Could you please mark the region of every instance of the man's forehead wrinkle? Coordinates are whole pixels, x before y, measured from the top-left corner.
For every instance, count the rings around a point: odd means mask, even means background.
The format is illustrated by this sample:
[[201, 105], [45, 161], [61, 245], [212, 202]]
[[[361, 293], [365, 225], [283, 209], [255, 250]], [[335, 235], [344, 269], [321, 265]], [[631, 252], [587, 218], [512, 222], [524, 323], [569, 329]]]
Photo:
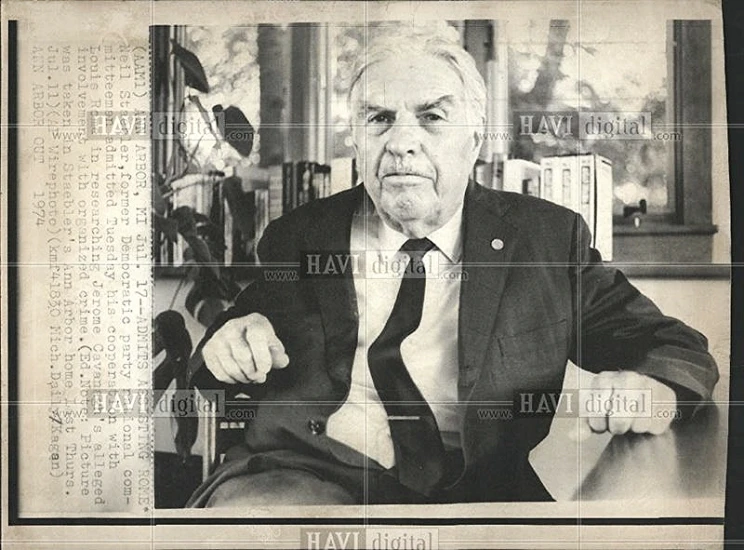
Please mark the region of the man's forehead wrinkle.
[[[421, 63], [409, 62], [405, 68], [399, 67], [386, 67], [384, 63], [400, 61], [393, 58], [388, 58], [374, 62], [367, 67], [363, 74], [363, 90], [366, 98], [380, 92], [384, 98], [389, 91], [390, 86], [400, 85], [401, 77], [408, 77], [418, 81], [418, 77], [429, 83], [429, 89], [441, 88], [439, 92], [443, 95], [461, 95], [464, 91], [464, 82], [461, 75], [443, 59], [436, 56], [426, 56], [427, 61], [434, 61], [434, 65], [427, 64], [424, 68]], [[407, 78], [403, 78], [406, 82], [405, 86], [410, 84]], [[426, 92], [430, 90], [422, 90]]]
[[[419, 101], [418, 99], [408, 100], [404, 99], [403, 103], [414, 112], [418, 112], [454, 104], [457, 97], [453, 94], [446, 94], [433, 99], [426, 99]], [[365, 112], [396, 111], [398, 106], [392, 105], [388, 105], [384, 93], [381, 101], [362, 101], [357, 112]]]
[[441, 96], [433, 101], [428, 101], [423, 103], [421, 107], [422, 110], [443, 106], [441, 105], [446, 104], [451, 104], [455, 102], [455, 94], [447, 94], [442, 96]]

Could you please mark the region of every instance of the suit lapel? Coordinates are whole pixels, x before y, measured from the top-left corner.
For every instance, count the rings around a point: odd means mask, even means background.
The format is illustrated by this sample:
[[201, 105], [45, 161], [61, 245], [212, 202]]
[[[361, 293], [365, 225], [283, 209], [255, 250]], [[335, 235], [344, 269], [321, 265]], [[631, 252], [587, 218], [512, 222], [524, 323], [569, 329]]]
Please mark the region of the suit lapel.
[[[461, 284], [459, 323], [459, 382], [460, 399], [464, 400], [480, 374], [509, 271], [509, 264], [518, 243], [516, 227], [507, 220], [508, 203], [497, 193], [489, 192], [471, 181], [466, 193], [463, 214], [463, 271], [468, 274]], [[317, 298], [323, 323], [328, 373], [335, 383], [340, 385], [339, 392], [345, 396], [350, 384], [350, 375], [357, 342], [359, 320], [352, 272], [347, 272], [341, 277], [314, 280], [312, 286]], [[352, 219], [362, 210], [371, 212], [371, 205], [362, 184], [335, 197], [317, 223], [307, 232], [304, 250], [337, 253], [349, 253]]]
[[464, 401], [478, 378], [483, 365], [503, 291], [509, 272], [509, 264], [517, 245], [518, 235], [515, 226], [505, 218], [509, 205], [502, 195], [488, 191], [471, 181], [466, 194], [463, 215], [463, 271], [466, 275], [461, 284], [459, 323], [459, 373], [458, 388], [460, 401]]
[[[316, 295], [324, 329], [324, 337], [328, 372], [337, 387], [341, 398], [345, 397], [350, 385], [350, 377], [358, 336], [358, 311], [352, 271], [347, 269], [341, 276], [330, 278], [321, 278], [313, 280], [311, 286]], [[359, 185], [352, 189], [337, 195], [330, 200], [322, 215], [317, 217], [317, 223], [310, 228], [305, 237], [305, 251], [309, 251], [330, 254], [347, 254], [350, 250], [350, 236], [353, 217], [360, 207], [366, 206], [364, 187]]]

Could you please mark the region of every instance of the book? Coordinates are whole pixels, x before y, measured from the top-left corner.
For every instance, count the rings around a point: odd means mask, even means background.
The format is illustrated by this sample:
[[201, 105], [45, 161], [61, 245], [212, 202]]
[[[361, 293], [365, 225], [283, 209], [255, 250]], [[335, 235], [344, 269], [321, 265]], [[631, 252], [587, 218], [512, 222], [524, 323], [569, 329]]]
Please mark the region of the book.
[[281, 213], [284, 214], [305, 203], [329, 196], [333, 190], [333, 181], [332, 176], [334, 172], [330, 166], [311, 161], [299, 161], [295, 163], [285, 162], [281, 168], [281, 185], [277, 182], [273, 184], [273, 176], [269, 175], [269, 202], [270, 220], [278, 216], [279, 209], [275, 205], [277, 201], [281, 200]]
[[306, 203], [313, 199], [313, 194], [312, 183], [314, 168], [314, 163], [310, 161], [301, 161], [296, 164], [295, 171], [295, 176], [297, 192], [297, 203], [295, 207]]
[[296, 188], [294, 172], [294, 164], [291, 162], [285, 162], [282, 165], [282, 211], [283, 215], [294, 209], [296, 205], [295, 200], [296, 192]]
[[[190, 208], [197, 213], [208, 214], [212, 206], [213, 184], [213, 178], [206, 174], [188, 174], [170, 183], [173, 191], [170, 215], [180, 207], [185, 206]], [[170, 265], [177, 267], [183, 265], [185, 261], [184, 253], [187, 245], [180, 235], [167, 252]]]
[[282, 166], [271, 166], [268, 168], [269, 174], [269, 182], [268, 189], [269, 195], [268, 199], [269, 203], [269, 221], [272, 221], [283, 214], [284, 206]]
[[255, 197], [255, 243], [257, 244], [260, 240], [264, 232], [270, 221], [270, 203], [269, 190], [265, 189], [258, 189], [254, 191]]
[[540, 196], [540, 183], [541, 165], [536, 163], [521, 159], [506, 159], [503, 164], [502, 190], [536, 196]]
[[612, 209], [613, 191], [612, 162], [605, 157], [593, 154], [582, 154], [546, 157], [541, 160], [541, 172], [539, 196], [573, 210], [581, 215], [588, 225], [592, 234], [592, 246], [597, 249], [605, 260], [612, 260]]
[[327, 197], [331, 195], [331, 165], [319, 165], [319, 168], [322, 182], [321, 187], [322, 191], [321, 193], [321, 197]]

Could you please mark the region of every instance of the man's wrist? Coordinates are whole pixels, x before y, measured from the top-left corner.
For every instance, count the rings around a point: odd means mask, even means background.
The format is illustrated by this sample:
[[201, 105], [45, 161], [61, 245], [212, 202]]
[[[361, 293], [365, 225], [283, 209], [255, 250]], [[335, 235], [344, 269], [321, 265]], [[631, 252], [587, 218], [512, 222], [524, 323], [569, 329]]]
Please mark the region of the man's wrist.
[[677, 383], [651, 376], [650, 377], [665, 385], [674, 391], [676, 398], [676, 408], [679, 414], [675, 418], [675, 420], [685, 420], [692, 417], [700, 404], [701, 400], [701, 396], [697, 393], [690, 389]]

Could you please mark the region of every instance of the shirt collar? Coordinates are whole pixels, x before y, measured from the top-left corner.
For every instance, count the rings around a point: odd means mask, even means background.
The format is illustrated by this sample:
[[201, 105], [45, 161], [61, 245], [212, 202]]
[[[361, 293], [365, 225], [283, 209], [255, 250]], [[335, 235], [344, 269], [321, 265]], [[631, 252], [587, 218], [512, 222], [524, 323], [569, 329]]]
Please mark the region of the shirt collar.
[[[450, 219], [445, 224], [428, 235], [426, 235], [447, 258], [450, 262], [455, 263], [459, 262], [462, 254], [462, 213], [463, 207], [462, 203]], [[378, 226], [378, 243], [381, 250], [399, 250], [408, 239], [407, 236], [391, 228], [376, 214]]]

